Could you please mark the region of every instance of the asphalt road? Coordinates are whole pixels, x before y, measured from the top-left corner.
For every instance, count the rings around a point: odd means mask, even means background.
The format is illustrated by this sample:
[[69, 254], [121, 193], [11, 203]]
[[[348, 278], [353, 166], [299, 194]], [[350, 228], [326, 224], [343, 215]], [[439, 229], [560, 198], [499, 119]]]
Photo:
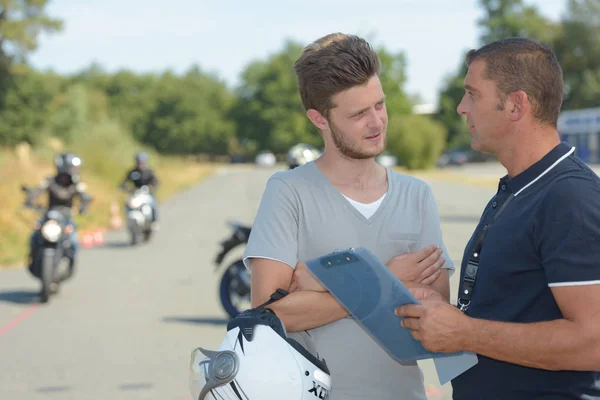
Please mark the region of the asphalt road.
[[[266, 180], [277, 168], [255, 168], [251, 166], [227, 166], [192, 189], [174, 196], [161, 205], [161, 229], [150, 244], [133, 248], [128, 246], [126, 233], [109, 234], [104, 245], [81, 251], [77, 275], [63, 286], [60, 294], [44, 305], [38, 304], [38, 282], [25, 270], [17, 268], [0, 272], [0, 399], [132, 399], [182, 400], [190, 398], [187, 380], [190, 351], [196, 347], [216, 348], [222, 340], [227, 319], [218, 299], [217, 286], [221, 271], [215, 272], [213, 262], [219, 241], [231, 232], [224, 222], [229, 219], [252, 223]], [[458, 266], [465, 245], [484, 206], [494, 192], [488, 188], [479, 188], [441, 182], [430, 182], [438, 203], [446, 245]], [[431, 362], [423, 362], [429, 399], [450, 400], [451, 384], [440, 387]], [[226, 262], [242, 254], [243, 248], [227, 257]], [[458, 278], [456, 273], [452, 279], [454, 297]]]

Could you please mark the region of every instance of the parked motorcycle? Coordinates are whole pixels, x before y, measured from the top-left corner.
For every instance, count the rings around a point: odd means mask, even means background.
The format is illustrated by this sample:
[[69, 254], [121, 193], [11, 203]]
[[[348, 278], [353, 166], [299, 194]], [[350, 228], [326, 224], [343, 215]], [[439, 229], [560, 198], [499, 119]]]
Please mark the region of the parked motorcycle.
[[132, 192], [128, 199], [126, 200], [125, 209], [127, 216], [127, 224], [130, 235], [130, 241], [131, 245], [137, 245], [142, 238], [146, 243], [150, 239], [152, 232], [152, 196], [148, 186], [142, 186]]
[[[250, 291], [251, 277], [250, 273], [245, 267], [241, 258], [232, 262], [225, 270], [221, 278], [219, 288], [219, 294], [222, 306], [232, 319], [246, 309], [250, 308]], [[233, 231], [230, 237], [220, 242], [221, 250], [218, 254], [215, 260], [216, 270], [221, 266], [224, 258], [230, 251], [240, 245], [247, 243], [251, 232], [251, 227], [242, 224], [236, 221], [229, 221], [228, 224]]]
[[35, 224], [33, 238], [33, 244], [28, 262], [28, 268], [31, 274], [41, 280], [40, 301], [44, 303], [48, 302], [51, 295], [57, 293], [60, 284], [73, 275], [74, 257], [71, 239], [70, 235], [75, 231], [71, 215], [71, 209], [67, 207], [54, 207], [49, 209], [29, 202], [31, 189], [24, 186], [21, 189], [27, 193], [28, 199], [23, 206], [40, 212], [42, 216]]

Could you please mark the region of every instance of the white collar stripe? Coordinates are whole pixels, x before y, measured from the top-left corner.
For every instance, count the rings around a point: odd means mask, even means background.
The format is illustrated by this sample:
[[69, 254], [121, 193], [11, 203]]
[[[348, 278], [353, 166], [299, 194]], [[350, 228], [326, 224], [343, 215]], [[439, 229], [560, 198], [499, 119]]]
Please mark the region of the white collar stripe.
[[515, 197], [517, 196], [527, 188], [533, 184], [541, 178], [547, 173], [551, 170], [562, 161], [575, 152], [575, 147], [573, 147], [570, 151], [561, 157], [543, 172], [537, 177], [515, 193]]

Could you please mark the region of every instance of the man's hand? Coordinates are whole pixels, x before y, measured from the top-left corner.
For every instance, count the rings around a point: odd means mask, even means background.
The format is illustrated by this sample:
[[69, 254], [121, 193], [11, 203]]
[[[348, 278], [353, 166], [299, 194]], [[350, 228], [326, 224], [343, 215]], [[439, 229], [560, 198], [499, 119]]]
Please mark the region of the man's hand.
[[451, 353], [464, 350], [464, 341], [469, 331], [469, 324], [470, 318], [455, 307], [446, 302], [440, 294], [434, 290], [421, 287], [409, 289], [421, 303], [420, 305], [405, 305], [397, 308], [394, 314], [400, 317], [404, 317], [401, 323], [403, 327], [410, 329], [412, 337], [420, 341], [427, 350], [435, 352]]
[[305, 263], [298, 263], [295, 269], [292, 277], [292, 281], [289, 290], [290, 294], [295, 291], [318, 291], [327, 292], [327, 289], [325, 289], [309, 270]]
[[435, 300], [439, 300], [445, 302], [447, 302], [443, 295], [434, 288], [430, 286], [424, 284], [411, 282], [407, 282], [405, 286], [415, 297], [419, 302]]
[[404, 282], [411, 282], [420, 283], [428, 285], [434, 282], [438, 277], [446, 260], [442, 256], [443, 250], [435, 245], [430, 245], [417, 252], [407, 253], [394, 257], [387, 265], [393, 274], [399, 279]]

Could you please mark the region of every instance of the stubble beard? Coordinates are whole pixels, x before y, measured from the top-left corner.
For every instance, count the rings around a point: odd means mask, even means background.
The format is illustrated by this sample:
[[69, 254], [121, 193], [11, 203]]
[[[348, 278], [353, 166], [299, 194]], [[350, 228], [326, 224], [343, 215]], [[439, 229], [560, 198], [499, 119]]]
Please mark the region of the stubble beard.
[[372, 158], [376, 157], [382, 153], [385, 149], [387, 141], [387, 125], [385, 125], [381, 132], [383, 139], [383, 145], [382, 149], [377, 151], [361, 149], [359, 144], [353, 143], [345, 138], [343, 132], [339, 129], [330, 121], [329, 125], [333, 141], [335, 146], [342, 155], [350, 159], [361, 160]]

